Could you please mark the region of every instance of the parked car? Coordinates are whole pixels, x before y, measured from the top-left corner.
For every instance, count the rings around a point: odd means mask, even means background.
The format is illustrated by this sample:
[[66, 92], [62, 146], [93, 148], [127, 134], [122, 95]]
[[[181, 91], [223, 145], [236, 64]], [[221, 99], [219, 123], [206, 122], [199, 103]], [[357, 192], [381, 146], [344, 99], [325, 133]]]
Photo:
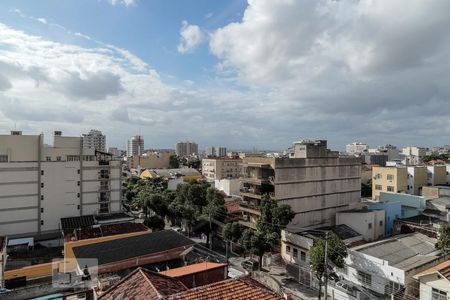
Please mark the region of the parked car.
[[11, 292], [11, 290], [4, 288], [0, 288], [0, 294], [5, 294]]
[[251, 260], [246, 260], [241, 263], [241, 265], [244, 269], [251, 270], [257, 270], [259, 265], [259, 263], [257, 261], [253, 260], [249, 259]]

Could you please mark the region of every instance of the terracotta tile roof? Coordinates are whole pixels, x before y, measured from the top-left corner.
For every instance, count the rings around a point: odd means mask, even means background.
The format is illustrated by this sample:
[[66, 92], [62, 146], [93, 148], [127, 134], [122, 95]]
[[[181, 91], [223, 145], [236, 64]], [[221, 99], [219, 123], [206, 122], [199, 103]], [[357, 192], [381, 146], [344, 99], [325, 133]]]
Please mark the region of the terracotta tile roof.
[[226, 264], [207, 262], [203, 262], [195, 264], [194, 264], [181, 267], [172, 269], [170, 270], [160, 272], [160, 275], [161, 274], [172, 277], [179, 277], [183, 276], [197, 273], [201, 272], [218, 268], [223, 268], [227, 266]]
[[427, 275], [435, 273], [439, 273], [448, 280], [450, 280], [450, 260], [447, 261], [442, 263], [441, 263], [433, 267], [421, 272], [420, 273], [415, 275], [414, 277], [417, 278]]
[[230, 279], [203, 286], [188, 290], [180, 293], [168, 296], [164, 299], [171, 300], [179, 299], [188, 300], [221, 300], [219, 299], [228, 300], [281, 300], [285, 298], [269, 290], [257, 282], [247, 277], [242, 278]]
[[232, 214], [241, 212], [240, 204], [240, 200], [239, 199], [235, 199], [235, 200], [226, 201], [225, 204], [225, 208], [226, 208], [228, 213]]
[[106, 300], [121, 299], [125, 300], [130, 299], [161, 299], [169, 295], [181, 292], [186, 291], [187, 287], [179, 280], [157, 273], [152, 272], [142, 268], [137, 268], [137, 269], [124, 278], [115, 285], [110, 288], [102, 295], [98, 299]]

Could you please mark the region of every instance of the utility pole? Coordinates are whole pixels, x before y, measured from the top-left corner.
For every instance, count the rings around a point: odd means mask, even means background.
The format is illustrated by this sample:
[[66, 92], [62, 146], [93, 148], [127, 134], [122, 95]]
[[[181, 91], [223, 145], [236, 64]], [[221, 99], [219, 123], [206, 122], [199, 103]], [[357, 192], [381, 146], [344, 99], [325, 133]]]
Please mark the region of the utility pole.
[[325, 277], [325, 300], [327, 300], [327, 296], [328, 274], [328, 266], [327, 262], [328, 250], [328, 231], [326, 231], [325, 236], [325, 252], [324, 259]]

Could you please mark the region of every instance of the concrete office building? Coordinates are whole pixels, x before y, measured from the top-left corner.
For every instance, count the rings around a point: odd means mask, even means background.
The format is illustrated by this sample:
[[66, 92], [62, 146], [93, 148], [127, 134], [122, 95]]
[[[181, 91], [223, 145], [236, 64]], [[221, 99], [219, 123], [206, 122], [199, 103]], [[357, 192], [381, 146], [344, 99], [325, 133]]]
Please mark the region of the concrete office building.
[[83, 137], [63, 137], [60, 131], [55, 131], [54, 138], [54, 143], [52, 147], [44, 147], [43, 140], [43, 135], [24, 135], [20, 132], [15, 131], [10, 135], [0, 135], [0, 234], [7, 235], [37, 236], [46, 233], [58, 232], [61, 228], [60, 219], [64, 217], [82, 216], [92, 214], [104, 214], [121, 211], [121, 162], [111, 160], [111, 156], [93, 149], [83, 148]]
[[260, 214], [257, 208], [263, 196], [268, 195], [279, 202], [290, 205], [296, 216], [288, 226], [295, 227], [335, 225], [335, 215], [337, 211], [349, 209], [351, 205], [360, 201], [361, 183], [360, 173], [361, 169], [360, 159], [356, 157], [339, 157], [338, 152], [333, 152], [327, 149], [327, 141], [322, 139], [317, 141], [302, 141], [294, 143], [294, 149], [289, 158], [244, 157], [242, 164], [243, 168], [242, 187], [241, 194], [243, 201], [241, 205], [245, 215], [242, 223], [253, 228], [257, 218]]
[[176, 144], [176, 155], [179, 156], [188, 156], [196, 154], [198, 154], [198, 144], [194, 142], [186, 141], [188, 142], [180, 142]]
[[227, 155], [227, 148], [225, 147], [207, 147], [205, 153], [207, 157], [226, 157]]
[[134, 155], [142, 155], [144, 152], [144, 138], [140, 135], [136, 135], [128, 140], [127, 153], [127, 157], [130, 157]]
[[202, 159], [202, 174], [208, 181], [213, 182], [216, 180], [229, 179], [239, 178], [241, 174], [241, 165], [242, 159], [222, 158], [208, 158], [206, 159]]
[[351, 155], [358, 155], [364, 152], [368, 151], [369, 147], [367, 144], [358, 142], [354, 142], [350, 144], [347, 144], [346, 147], [346, 152]]
[[92, 129], [87, 134], [83, 134], [83, 148], [95, 149], [104, 152], [106, 149], [106, 136], [102, 134], [102, 132], [101, 131]]

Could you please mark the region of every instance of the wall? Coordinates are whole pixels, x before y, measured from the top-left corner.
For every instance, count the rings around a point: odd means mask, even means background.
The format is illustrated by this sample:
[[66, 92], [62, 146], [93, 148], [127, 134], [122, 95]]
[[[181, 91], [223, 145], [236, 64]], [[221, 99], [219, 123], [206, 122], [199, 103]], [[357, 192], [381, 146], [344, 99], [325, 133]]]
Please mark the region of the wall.
[[368, 204], [368, 209], [371, 210], [377, 210], [381, 209], [385, 211], [385, 236], [391, 236], [394, 232], [394, 220], [401, 216], [402, 211], [400, 202], [381, 202], [379, 203], [372, 203]]
[[423, 300], [432, 300], [432, 288], [434, 288], [438, 289], [442, 291], [447, 291], [447, 296], [450, 296], [450, 284], [448, 280], [442, 278], [442, 276], [439, 280], [437, 273], [433, 273], [428, 275], [422, 276], [420, 278], [420, 299]]
[[148, 153], [143, 156], [133, 155], [132, 157], [128, 157], [127, 160], [129, 168], [137, 168], [138, 165], [142, 167], [142, 168], [151, 169], [170, 168], [170, 156], [175, 153]]
[[408, 178], [408, 194], [416, 195], [420, 195], [422, 190], [422, 187], [427, 185], [427, 168], [424, 166], [409, 166], [408, 168], [407, 166]]
[[376, 240], [385, 236], [385, 214], [384, 210], [372, 210], [374, 211], [360, 212], [338, 212], [336, 215], [336, 225], [344, 224], [350, 227], [362, 235], [366, 241], [371, 241]]
[[[378, 200], [380, 192], [388, 192], [388, 186], [393, 188], [393, 192], [401, 193], [402, 192], [407, 192], [408, 181], [407, 180], [407, 167], [373, 167], [372, 170], [373, 177], [372, 182], [372, 199]], [[393, 176], [392, 180], [388, 180], [388, 175]], [[376, 188], [381, 185], [381, 190]]]
[[380, 193], [380, 202], [400, 202], [402, 209], [401, 217], [404, 218], [418, 215], [420, 213], [426, 208], [426, 198], [422, 196], [418, 196], [405, 194], [393, 193], [386, 193], [382, 192], [384, 193]]
[[227, 278], [227, 267], [226, 266], [222, 267], [209, 270], [193, 274], [177, 277], [181, 282], [189, 288], [192, 288], [201, 286], [221, 281]]

